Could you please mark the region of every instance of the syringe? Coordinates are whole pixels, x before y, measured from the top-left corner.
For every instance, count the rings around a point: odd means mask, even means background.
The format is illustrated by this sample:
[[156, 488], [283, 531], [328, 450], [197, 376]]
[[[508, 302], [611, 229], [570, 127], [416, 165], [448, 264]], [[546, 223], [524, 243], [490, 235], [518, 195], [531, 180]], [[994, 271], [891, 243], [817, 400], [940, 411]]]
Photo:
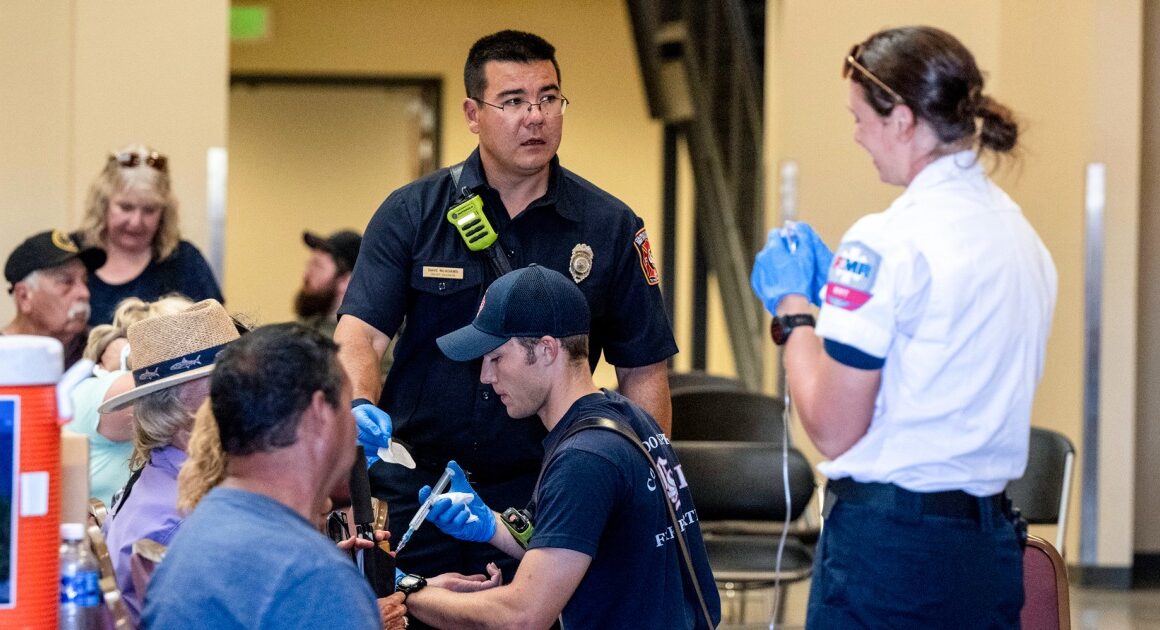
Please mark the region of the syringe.
[[434, 502], [446, 489], [455, 473], [450, 467], [448, 467], [432, 489], [428, 497], [420, 507], [410, 522], [408, 528], [394, 551], [398, 554], [409, 541], [414, 533], [424, 521], [426, 516]]

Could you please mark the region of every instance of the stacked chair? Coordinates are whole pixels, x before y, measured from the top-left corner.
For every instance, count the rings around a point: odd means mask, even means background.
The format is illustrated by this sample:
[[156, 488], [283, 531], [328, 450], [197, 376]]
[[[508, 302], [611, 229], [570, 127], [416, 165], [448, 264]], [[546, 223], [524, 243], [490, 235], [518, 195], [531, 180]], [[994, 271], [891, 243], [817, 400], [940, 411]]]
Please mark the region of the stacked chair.
[[815, 493], [816, 484], [811, 465], [790, 442], [783, 423], [784, 402], [776, 398], [744, 390], [737, 381], [700, 374], [689, 376], [671, 375], [673, 411], [672, 440], [692, 492], [715, 580], [726, 597], [726, 622], [744, 622], [747, 592], [775, 587], [775, 619], [780, 623], [784, 616], [785, 592], [788, 584], [808, 579], [812, 573], [813, 555], [810, 543], [817, 538], [817, 528], [806, 521], [807, 507]]

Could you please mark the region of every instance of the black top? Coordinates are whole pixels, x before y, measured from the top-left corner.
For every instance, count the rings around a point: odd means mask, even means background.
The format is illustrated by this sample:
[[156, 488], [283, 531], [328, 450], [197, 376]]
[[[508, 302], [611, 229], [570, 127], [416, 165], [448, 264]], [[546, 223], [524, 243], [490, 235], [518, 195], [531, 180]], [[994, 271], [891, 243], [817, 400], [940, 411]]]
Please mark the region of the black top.
[[180, 241], [173, 253], [163, 260], [152, 260], [140, 275], [124, 284], [116, 285], [107, 284], [95, 274], [90, 274], [88, 282], [91, 307], [90, 326], [111, 323], [117, 303], [126, 298], [135, 297], [147, 302], [155, 301], [168, 294], [178, 293], [196, 302], [205, 299], [214, 299], [224, 303], [224, 298], [208, 264], [198, 249], [188, 241]]
[[[434, 339], [471, 322], [478, 310], [483, 292], [494, 278], [484, 254], [469, 251], [445, 215], [457, 199], [447, 168], [391, 193], [369, 223], [340, 315], [350, 313], [391, 337], [407, 321], [396, 348], [394, 362], [378, 404], [392, 416], [395, 437], [411, 446], [420, 463], [441, 467], [453, 457], [481, 483], [537, 474], [542, 454], [543, 427], [537, 418], [511, 420], [490, 386], [479, 383], [480, 361], [452, 362], [439, 351]], [[497, 191], [487, 184], [477, 149], [466, 161], [459, 183], [478, 193], [514, 269], [536, 262], [569, 276], [574, 247], [581, 243], [592, 248], [591, 272], [578, 283], [592, 310], [591, 361], [594, 367], [603, 352], [608, 362], [621, 367], [638, 367], [662, 361], [677, 351], [662, 301], [642, 220], [620, 201], [552, 161], [548, 192], [514, 219], [510, 219]]]

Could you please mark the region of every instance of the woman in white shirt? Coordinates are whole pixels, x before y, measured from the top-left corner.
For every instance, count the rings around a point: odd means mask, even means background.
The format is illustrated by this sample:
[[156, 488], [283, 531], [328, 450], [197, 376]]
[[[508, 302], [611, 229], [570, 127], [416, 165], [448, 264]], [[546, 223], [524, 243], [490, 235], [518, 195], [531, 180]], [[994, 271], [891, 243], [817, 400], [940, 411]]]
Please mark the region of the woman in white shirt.
[[[826, 527], [819, 543], [807, 619], [808, 627], [1017, 627], [1023, 598], [1021, 531], [1002, 492], [1008, 480], [1020, 477], [1026, 464], [1031, 404], [1041, 373], [1058, 281], [1049, 253], [1017, 205], [987, 177], [979, 153], [1008, 154], [1018, 143], [1018, 127], [1009, 110], [983, 92], [983, 78], [970, 52], [950, 34], [928, 26], [884, 30], [854, 46], [846, 57], [842, 75], [849, 79], [849, 107], [855, 119], [855, 141], [869, 153], [882, 181], [906, 189], [884, 212], [864, 216], [847, 232], [834, 256], [805, 223], [774, 231], [755, 263], [752, 286], [774, 318], [774, 338], [784, 344], [787, 380], [805, 430], [826, 459], [818, 468], [829, 478]], [[809, 303], [821, 305], [815, 325]]]

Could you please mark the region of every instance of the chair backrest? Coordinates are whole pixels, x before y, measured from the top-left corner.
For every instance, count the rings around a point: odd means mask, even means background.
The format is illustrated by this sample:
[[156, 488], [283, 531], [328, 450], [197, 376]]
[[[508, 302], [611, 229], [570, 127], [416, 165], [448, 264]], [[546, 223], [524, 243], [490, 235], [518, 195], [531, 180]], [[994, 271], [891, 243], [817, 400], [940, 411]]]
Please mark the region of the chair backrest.
[[737, 390], [712, 389], [681, 390], [672, 394], [672, 439], [694, 441], [730, 441], [779, 442], [784, 439], [785, 433], [782, 419], [784, 407], [783, 400], [759, 393]]
[[668, 377], [670, 391], [675, 392], [687, 390], [710, 390], [714, 389], [730, 391], [740, 391], [745, 389], [744, 384], [738, 379], [730, 377], [711, 374], [698, 370], [687, 372], [669, 372]]
[[[86, 530], [87, 539], [91, 550], [97, 560], [100, 571], [100, 575], [98, 583], [106, 611], [112, 626], [118, 630], [129, 629], [133, 627], [128, 611], [117, 583], [115, 574], [110, 555], [105, 538], [99, 526], [95, 524], [89, 524]], [[99, 498], [93, 500], [99, 502]]]
[[783, 462], [788, 464], [790, 504], [789, 519], [796, 520], [804, 511], [814, 493], [815, 481], [810, 464], [796, 448], [788, 447], [788, 459], [783, 458], [782, 444], [770, 442], [732, 442], [674, 441], [673, 446], [681, 465], [681, 472], [688, 483], [701, 521], [735, 520], [740, 521], [780, 521], [786, 519], [786, 502], [783, 471]]
[[1070, 626], [1070, 611], [1068, 581], [1065, 563], [1060, 555], [1051, 544], [1039, 537], [1030, 535], [1024, 550], [1024, 604], [1021, 614], [1021, 627], [1025, 630], [1068, 630]]
[[1075, 454], [1075, 447], [1065, 435], [1048, 429], [1032, 427], [1030, 432], [1028, 464], [1022, 477], [1009, 483], [1006, 490], [1009, 497], [1030, 524], [1053, 524], [1057, 525], [1056, 548], [1062, 550], [1064, 545], [1073, 465]]
[[131, 577], [138, 597], [144, 602], [149, 582], [158, 565], [162, 562], [166, 552], [166, 546], [151, 539], [144, 538], [133, 542], [130, 560]]
[[88, 524], [95, 525], [99, 528], [103, 527], [108, 515], [108, 510], [102, 499], [95, 497], [89, 498], [88, 517]]

